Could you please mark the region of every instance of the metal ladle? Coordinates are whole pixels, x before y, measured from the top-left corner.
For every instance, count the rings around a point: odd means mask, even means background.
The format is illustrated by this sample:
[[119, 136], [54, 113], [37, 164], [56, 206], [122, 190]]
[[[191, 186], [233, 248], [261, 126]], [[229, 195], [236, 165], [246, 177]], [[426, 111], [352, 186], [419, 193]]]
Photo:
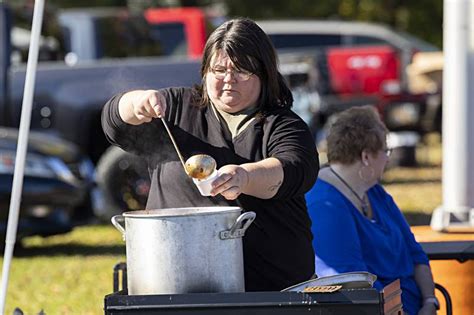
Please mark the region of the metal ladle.
[[187, 171], [183, 157], [172, 134], [164, 118], [162, 117], [160, 117], [161, 120], [172, 142], [176, 152], [183, 167], [186, 173], [189, 175]]
[[206, 178], [214, 172], [216, 168], [216, 163], [215, 159], [208, 155], [204, 154], [198, 154], [192, 156], [186, 161], [185, 166], [187, 172], [190, 177], [195, 178], [201, 180]]
[[185, 163], [183, 157], [171, 132], [166, 122], [163, 117], [160, 117], [161, 120], [172, 142], [176, 152], [183, 167], [187, 175], [193, 178], [199, 179], [203, 179], [207, 177], [213, 173], [216, 168], [216, 163], [215, 159], [208, 155], [204, 154], [200, 154], [191, 156]]

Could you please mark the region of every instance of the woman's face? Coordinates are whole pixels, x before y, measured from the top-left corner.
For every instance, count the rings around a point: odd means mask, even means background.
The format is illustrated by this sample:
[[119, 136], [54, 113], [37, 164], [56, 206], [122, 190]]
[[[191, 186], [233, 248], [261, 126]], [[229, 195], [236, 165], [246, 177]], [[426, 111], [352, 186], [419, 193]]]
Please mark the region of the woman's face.
[[257, 75], [252, 74], [249, 76], [245, 73], [241, 75], [237, 74], [233, 64], [229, 57], [224, 53], [219, 52], [211, 58], [209, 73], [206, 74], [206, 87], [209, 98], [217, 108], [228, 113], [236, 113], [256, 105], [261, 89], [261, 82]]

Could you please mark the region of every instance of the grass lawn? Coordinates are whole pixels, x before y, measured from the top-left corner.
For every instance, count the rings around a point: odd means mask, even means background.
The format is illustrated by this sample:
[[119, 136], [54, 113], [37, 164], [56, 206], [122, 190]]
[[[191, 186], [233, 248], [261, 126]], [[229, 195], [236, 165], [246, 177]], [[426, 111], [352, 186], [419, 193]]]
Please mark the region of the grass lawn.
[[9, 287], [5, 314], [12, 314], [15, 307], [19, 307], [26, 314], [38, 314], [42, 309], [47, 314], [103, 314], [103, 297], [112, 292], [112, 274], [114, 265], [118, 262], [125, 261], [125, 247], [120, 233], [111, 225], [91, 226], [77, 227], [71, 233], [46, 238], [36, 237], [27, 238], [23, 242], [23, 248], [15, 251], [15, 256], [11, 266]]
[[[47, 314], [103, 314], [103, 299], [106, 294], [112, 293], [112, 275], [114, 264], [125, 260], [125, 247], [121, 235], [112, 225], [92, 226], [77, 227], [71, 233], [47, 238], [33, 237], [23, 240], [23, 248], [15, 251], [15, 256], [11, 265], [9, 287], [5, 314], [12, 314], [15, 307], [21, 308], [25, 314], [36, 315], [42, 310]], [[396, 168], [387, 170], [383, 180], [386, 188], [407, 216], [415, 214], [427, 217], [435, 207], [441, 204], [441, 148], [438, 140], [429, 140], [429, 147], [420, 147], [416, 154], [421, 166], [416, 168]]]
[[415, 168], [398, 168], [388, 169], [385, 173], [383, 179], [383, 184], [386, 189], [393, 197], [398, 206], [402, 209], [410, 224], [429, 224], [430, 215], [435, 208], [441, 205], [442, 201], [441, 178], [441, 160], [442, 156], [439, 136], [435, 135], [430, 135], [425, 139], [426, 145], [421, 146], [417, 149], [416, 156], [419, 166]]

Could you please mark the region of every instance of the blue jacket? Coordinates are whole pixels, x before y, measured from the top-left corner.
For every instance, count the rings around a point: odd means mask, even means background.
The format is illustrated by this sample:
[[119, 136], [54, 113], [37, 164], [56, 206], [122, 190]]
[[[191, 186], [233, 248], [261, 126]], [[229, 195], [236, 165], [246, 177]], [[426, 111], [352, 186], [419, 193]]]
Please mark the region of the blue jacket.
[[416, 314], [421, 307], [422, 297], [414, 278], [414, 266], [418, 264], [429, 264], [428, 258], [412, 234], [410, 228], [402, 214], [390, 195], [378, 184], [369, 189], [368, 196], [373, 212], [373, 219], [371, 220], [363, 216], [354, 206], [337, 188], [319, 178], [314, 186], [306, 195], [307, 204], [312, 222], [313, 246], [316, 256], [316, 275], [324, 276], [353, 271], [366, 271], [375, 274], [378, 278], [374, 286], [380, 290], [385, 286], [398, 278], [401, 282], [403, 308], [408, 314]]

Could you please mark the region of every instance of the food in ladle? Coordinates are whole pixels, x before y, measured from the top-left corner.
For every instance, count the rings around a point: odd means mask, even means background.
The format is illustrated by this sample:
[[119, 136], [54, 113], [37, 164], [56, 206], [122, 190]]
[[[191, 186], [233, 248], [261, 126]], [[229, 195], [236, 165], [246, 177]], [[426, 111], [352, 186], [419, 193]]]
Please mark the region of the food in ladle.
[[206, 178], [213, 173], [216, 168], [216, 163], [215, 159], [208, 155], [204, 154], [198, 154], [190, 157], [185, 163], [186, 171], [190, 177], [201, 180]]

